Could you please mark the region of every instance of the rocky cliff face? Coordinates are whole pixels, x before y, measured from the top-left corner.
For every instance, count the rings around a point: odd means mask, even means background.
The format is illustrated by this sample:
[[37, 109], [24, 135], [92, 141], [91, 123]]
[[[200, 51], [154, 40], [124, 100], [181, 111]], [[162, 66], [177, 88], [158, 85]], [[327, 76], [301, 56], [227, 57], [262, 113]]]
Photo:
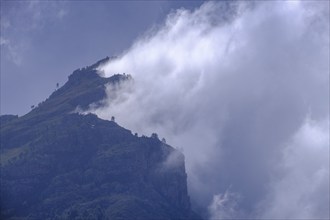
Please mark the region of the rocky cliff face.
[[156, 137], [138, 137], [112, 121], [101, 120], [93, 114], [83, 115], [72, 112], [78, 107], [84, 110], [91, 103], [102, 104], [98, 102], [105, 97], [104, 87], [106, 83], [118, 83], [122, 80], [129, 80], [126, 76], [118, 75], [108, 78], [99, 77], [94, 69], [98, 63], [93, 66], [77, 70], [70, 76], [68, 82], [30, 112], [22, 117], [12, 116], [1, 116], [1, 219], [14, 219], [18, 218], [35, 219], [195, 219], [199, 217], [191, 211], [183, 155], [168, 145], [162, 142]]

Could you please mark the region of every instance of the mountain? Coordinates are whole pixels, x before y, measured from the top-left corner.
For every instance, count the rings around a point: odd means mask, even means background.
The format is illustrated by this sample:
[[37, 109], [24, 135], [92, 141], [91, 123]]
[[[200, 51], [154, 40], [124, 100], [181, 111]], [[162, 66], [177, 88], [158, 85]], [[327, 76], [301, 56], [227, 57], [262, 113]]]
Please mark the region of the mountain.
[[58, 89], [47, 99], [24, 116], [4, 115], [0, 117], [1, 130], [1, 219], [179, 219], [201, 219], [191, 209], [187, 188], [187, 179], [183, 154], [160, 140], [155, 133], [150, 137], [133, 135], [131, 131], [120, 126], [114, 121], [103, 120], [92, 114], [83, 114], [75, 113], [77, 108], [84, 110], [91, 104], [96, 105], [102, 105], [102, 99], [106, 97], [105, 88], [106, 84], [116, 84], [126, 80], [131, 80], [130, 76], [118, 74], [108, 78], [100, 77], [95, 69], [100, 63], [110, 60], [106, 58], [89, 67], [76, 70], [71, 74], [65, 85]]

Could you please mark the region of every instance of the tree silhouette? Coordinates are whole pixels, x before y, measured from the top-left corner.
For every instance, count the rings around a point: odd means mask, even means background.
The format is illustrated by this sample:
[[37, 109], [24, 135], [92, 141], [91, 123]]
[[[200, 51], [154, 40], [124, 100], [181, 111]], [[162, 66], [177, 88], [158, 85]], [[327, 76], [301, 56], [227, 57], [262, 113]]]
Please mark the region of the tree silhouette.
[[111, 121], [115, 122], [115, 117], [113, 115], [111, 118]]
[[159, 139], [158, 138], [158, 134], [156, 133], [152, 133], [151, 138]]

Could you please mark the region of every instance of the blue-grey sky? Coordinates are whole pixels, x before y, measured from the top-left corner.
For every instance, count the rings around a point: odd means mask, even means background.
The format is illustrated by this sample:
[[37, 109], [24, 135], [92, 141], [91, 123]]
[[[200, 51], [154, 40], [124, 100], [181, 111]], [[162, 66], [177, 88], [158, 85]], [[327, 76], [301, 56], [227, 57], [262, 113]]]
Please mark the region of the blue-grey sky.
[[105, 57], [119, 54], [130, 47], [134, 40], [151, 28], [163, 23], [167, 14], [173, 10], [180, 8], [192, 9], [200, 5], [202, 1], [1, 1], [1, 105], [0, 110], [1, 114], [14, 114], [23, 115], [29, 111], [31, 105], [35, 105], [47, 98], [54, 89], [57, 82], [61, 84], [65, 83], [67, 77], [75, 69], [92, 64], [96, 61]]

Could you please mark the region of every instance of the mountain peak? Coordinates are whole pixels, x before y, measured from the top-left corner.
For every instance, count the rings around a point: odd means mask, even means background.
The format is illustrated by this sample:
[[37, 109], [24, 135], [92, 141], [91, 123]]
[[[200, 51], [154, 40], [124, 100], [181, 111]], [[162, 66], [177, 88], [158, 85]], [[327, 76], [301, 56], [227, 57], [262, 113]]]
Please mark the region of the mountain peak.
[[112, 59], [115, 59], [115, 57], [110, 57], [112, 58], [107, 57], [105, 58], [100, 60], [93, 64], [89, 66], [83, 67], [85, 68], [80, 68], [74, 71], [73, 72], [69, 77], [68, 76], [70, 82], [71, 81], [78, 83], [82, 80], [85, 79], [89, 79], [89, 80], [93, 79], [98, 78], [100, 77], [97, 71], [97, 68], [101, 65], [106, 63]]
[[90, 104], [100, 103], [106, 97], [105, 88], [108, 83], [117, 83], [123, 80], [129, 80], [130, 76], [118, 74], [108, 78], [100, 77], [95, 68], [103, 62], [108, 62], [108, 57], [88, 67], [76, 70], [69, 76], [68, 82], [58, 89], [47, 99], [30, 112], [22, 117], [12, 116], [1, 116], [1, 190], [1, 219], [16, 219], [20, 218], [43, 219], [200, 219], [191, 209], [187, 188], [187, 177], [182, 153], [159, 140], [157, 135], [139, 137], [113, 121], [103, 120], [92, 114], [83, 115], [72, 113], [78, 106], [83, 109], [87, 109]]
[[130, 80], [132, 78], [128, 75], [122, 74], [116, 74], [108, 78], [100, 76], [96, 68], [103, 63], [108, 62], [111, 58], [106, 58], [101, 60], [90, 66], [89, 66], [75, 70], [70, 76], [69, 74], [68, 80], [63, 86], [56, 90], [44, 101], [38, 104], [33, 110], [23, 117], [31, 116], [37, 114], [46, 114], [49, 116], [54, 116], [72, 112], [78, 108], [86, 111], [91, 104], [99, 105], [103, 104], [101, 102], [106, 96], [105, 88], [107, 84], [116, 84], [126, 80]]

